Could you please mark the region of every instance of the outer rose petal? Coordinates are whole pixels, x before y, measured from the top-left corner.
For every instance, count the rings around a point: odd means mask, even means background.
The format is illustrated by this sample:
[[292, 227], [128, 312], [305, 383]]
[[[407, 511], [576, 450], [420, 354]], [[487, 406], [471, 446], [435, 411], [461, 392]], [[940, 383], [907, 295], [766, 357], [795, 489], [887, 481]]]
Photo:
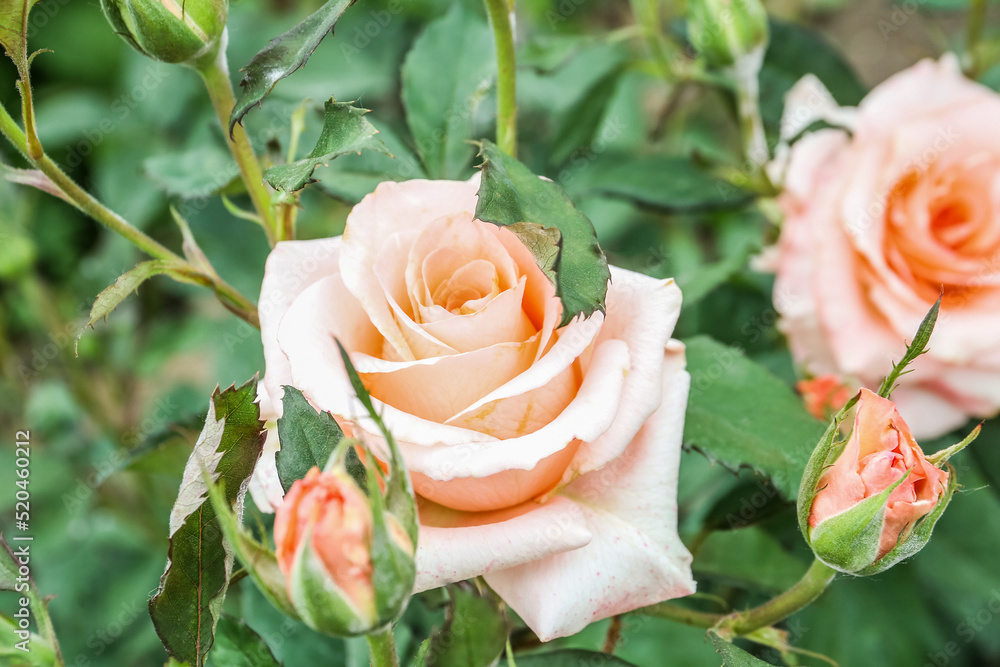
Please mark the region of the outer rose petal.
[[629, 446], [624, 455], [601, 470], [580, 477], [561, 493], [580, 506], [594, 539], [584, 547], [485, 575], [486, 580], [544, 641], [576, 633], [594, 621], [668, 599], [692, 594], [696, 588], [690, 572], [691, 557], [676, 533], [676, 491], [684, 413], [690, 379], [684, 368], [683, 347], [677, 342], [668, 348], [663, 375], [663, 402]]
[[662, 355], [679, 317], [682, 297], [681, 292], [673, 280], [660, 280], [615, 267], [610, 267], [612, 278], [607, 297], [608, 311], [594, 345], [600, 345], [608, 340], [617, 339], [626, 342], [630, 363], [616, 416], [610, 427], [595, 440], [583, 443], [564, 475], [562, 483], [568, 483], [577, 476], [599, 468], [622, 453], [650, 415], [659, 407], [661, 396]]
[[529, 510], [514, 517], [483, 525], [462, 525], [458, 523], [452, 527], [441, 527], [421, 525], [416, 559], [417, 569], [416, 592], [475, 577], [489, 572], [517, 566], [535, 560], [582, 547], [591, 541], [591, 535], [583, 513], [576, 504], [564, 498], [557, 497], [545, 504], [534, 507], [529, 504]]
[[339, 264], [341, 237], [309, 241], [287, 241], [278, 243], [267, 258], [258, 307], [266, 370], [263, 382], [275, 410], [274, 418], [281, 415], [281, 386], [290, 382], [291, 374], [289, 365], [277, 342], [278, 327], [288, 308], [303, 291], [315, 282], [331, 274], [339, 273]]
[[[284, 491], [280, 483], [276, 468], [276, 453], [280, 447], [276, 427], [272, 425], [267, 431], [266, 439], [261, 456], [253, 472], [248, 488], [255, 504], [260, 511], [267, 513], [274, 511], [283, 499]], [[272, 422], [279, 416], [263, 383], [258, 383], [258, 400], [260, 412], [260, 418], [266, 422]]]

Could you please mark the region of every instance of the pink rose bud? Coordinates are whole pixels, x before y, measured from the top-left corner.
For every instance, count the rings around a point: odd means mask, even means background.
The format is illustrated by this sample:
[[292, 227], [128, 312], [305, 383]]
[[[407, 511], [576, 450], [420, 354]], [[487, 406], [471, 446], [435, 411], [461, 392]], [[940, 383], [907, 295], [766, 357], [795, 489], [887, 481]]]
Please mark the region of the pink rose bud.
[[[274, 528], [277, 563], [287, 580], [288, 594], [294, 608], [308, 625], [321, 632], [337, 635], [354, 635], [361, 634], [388, 623], [400, 613], [413, 587], [413, 546], [405, 531], [391, 514], [385, 513], [376, 518], [369, 498], [342, 467], [321, 472], [315, 467], [291, 487], [276, 512]], [[373, 546], [380, 528], [389, 539], [383, 550], [393, 552], [383, 559]]]
[[861, 575], [874, 574], [915, 553], [926, 543], [933, 525], [950, 499], [955, 486], [950, 474], [928, 461], [893, 402], [863, 388], [859, 396], [853, 431], [832, 465], [828, 465], [828, 458], [836, 452], [836, 421], [810, 461], [800, 494], [800, 522], [808, 510], [806, 537], [818, 558], [835, 569]]
[[851, 397], [851, 391], [836, 375], [828, 374], [797, 382], [796, 388], [802, 396], [807, 410], [818, 419], [824, 421], [828, 420], [846, 404]]

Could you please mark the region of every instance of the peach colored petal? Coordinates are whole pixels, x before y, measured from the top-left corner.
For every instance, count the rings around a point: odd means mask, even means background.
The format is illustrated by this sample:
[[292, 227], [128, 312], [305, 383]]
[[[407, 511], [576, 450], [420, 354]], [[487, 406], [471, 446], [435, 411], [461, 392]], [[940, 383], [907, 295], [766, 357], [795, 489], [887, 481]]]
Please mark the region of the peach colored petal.
[[[448, 527], [421, 524], [416, 558], [417, 572], [415, 592], [422, 591], [530, 562], [556, 554], [577, 549], [589, 543], [592, 538], [582, 511], [574, 502], [557, 497], [542, 505], [530, 503], [519, 513], [498, 513], [498, 519], [491, 523], [477, 523], [490, 517], [453, 513], [458, 519]], [[471, 517], [477, 521], [470, 524], [462, 521], [461, 517]]]
[[573, 634], [594, 621], [667, 599], [692, 594], [696, 588], [690, 572], [691, 557], [676, 534], [676, 490], [683, 421], [689, 382], [681, 351], [668, 353], [662, 381], [663, 403], [642, 429], [624, 455], [602, 469], [578, 478], [562, 493], [579, 504], [594, 539], [582, 548], [542, 558], [511, 568], [485, 574], [487, 581], [543, 641]]
[[596, 439], [583, 444], [564, 475], [563, 484], [567, 483], [577, 476], [597, 469], [621, 455], [647, 419], [660, 406], [661, 368], [664, 350], [683, 356], [683, 345], [670, 339], [681, 309], [682, 293], [673, 280], [660, 280], [611, 266], [612, 281], [607, 296], [607, 315], [594, 344], [599, 345], [608, 340], [621, 340], [628, 346], [630, 363], [618, 411], [610, 427]]

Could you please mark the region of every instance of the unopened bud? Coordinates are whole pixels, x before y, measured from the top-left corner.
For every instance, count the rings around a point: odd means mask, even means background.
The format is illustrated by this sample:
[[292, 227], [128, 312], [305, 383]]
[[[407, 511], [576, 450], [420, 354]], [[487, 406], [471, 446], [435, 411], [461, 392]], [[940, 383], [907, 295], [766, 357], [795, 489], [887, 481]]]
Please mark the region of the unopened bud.
[[102, 7], [108, 20], [119, 35], [146, 56], [168, 63], [190, 64], [204, 57], [214, 54], [224, 33], [228, 10], [228, 0], [101, 0]]
[[759, 0], [689, 0], [688, 11], [688, 37], [699, 54], [713, 67], [728, 67], [744, 56], [766, 45], [768, 40], [768, 24], [766, 11]]

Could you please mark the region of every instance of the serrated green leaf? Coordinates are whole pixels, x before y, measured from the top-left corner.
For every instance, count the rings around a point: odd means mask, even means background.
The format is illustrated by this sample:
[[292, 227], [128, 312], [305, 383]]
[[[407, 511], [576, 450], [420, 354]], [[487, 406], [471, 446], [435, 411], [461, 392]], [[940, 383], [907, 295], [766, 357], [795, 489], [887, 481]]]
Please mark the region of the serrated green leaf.
[[736, 208], [743, 206], [752, 199], [752, 194], [708, 173], [694, 164], [690, 158], [683, 156], [653, 155], [626, 159], [611, 159], [595, 162], [581, 177], [582, 187], [613, 197], [629, 200], [640, 206], [669, 213], [713, 210]]
[[356, 107], [349, 103], [338, 103], [330, 99], [325, 104], [325, 113], [323, 129], [316, 145], [306, 158], [288, 164], [272, 166], [265, 171], [264, 180], [276, 189], [287, 192], [299, 191], [311, 181], [313, 171], [319, 166], [327, 163], [337, 157], [351, 153], [359, 153], [363, 150], [373, 150], [391, 156], [385, 144], [375, 136], [379, 132], [365, 117], [369, 110]]
[[633, 664], [609, 654], [579, 649], [565, 649], [561, 650], [540, 652], [527, 655], [516, 655], [516, 667], [637, 667]]
[[590, 146], [595, 138], [618, 84], [619, 79], [625, 70], [624, 65], [613, 69], [595, 82], [562, 116], [561, 125], [550, 147], [549, 163], [553, 165], [560, 164], [581, 147]]
[[168, 274], [175, 279], [184, 282], [198, 284], [188, 273], [184, 264], [173, 260], [149, 260], [141, 263], [118, 278], [115, 283], [104, 290], [98, 295], [91, 309], [88, 321], [77, 334], [75, 344], [76, 346], [88, 327], [92, 327], [100, 320], [107, 317], [112, 311], [144, 282], [155, 275]]
[[688, 371], [691, 375], [691, 390], [685, 422], [684, 442], [729, 468], [749, 467], [769, 477], [787, 499], [796, 499], [803, 471], [810, 454], [824, 434], [824, 425], [809, 414], [789, 387], [763, 367], [747, 358], [739, 348], [727, 346], [703, 336], [686, 339]]
[[276, 421], [281, 447], [276, 456], [277, 472], [283, 488], [287, 492], [296, 480], [304, 478], [309, 469], [315, 466], [321, 470], [325, 469], [331, 455], [344, 438], [343, 432], [329, 413], [315, 411], [299, 390], [291, 386], [285, 386], [282, 402], [282, 416]]
[[495, 67], [491, 33], [484, 20], [463, 7], [463, 3], [451, 3], [449, 10], [444, 16], [430, 23], [415, 41], [402, 66], [402, 99], [406, 112], [407, 121], [428, 174], [433, 178], [461, 178], [475, 152], [468, 142], [472, 137], [473, 112], [493, 82]]
[[746, 590], [775, 594], [787, 589], [797, 582], [807, 569], [807, 564], [788, 552], [779, 540], [762, 528], [753, 526], [734, 530], [714, 532], [702, 543], [697, 552], [697, 558], [692, 565], [699, 581], [704, 581], [703, 577], [725, 585], [734, 585]]
[[718, 653], [722, 656], [723, 662], [723, 667], [769, 667], [770, 664], [755, 657], [728, 641], [719, 636], [716, 632], [710, 630], [708, 634], [712, 641]]
[[204, 429], [186, 465], [177, 500], [170, 515], [169, 547], [167, 564], [158, 589], [148, 603], [154, 627], [169, 655], [200, 667], [212, 645], [215, 628], [231, 575], [234, 556], [230, 546], [224, 542], [213, 504], [208, 501], [208, 487], [203, 476], [210, 475], [213, 481], [224, 485], [226, 502], [241, 511], [247, 484], [262, 450], [265, 437], [256, 399], [257, 377], [238, 388], [234, 386], [222, 391], [217, 388], [211, 399]]
[[488, 591], [479, 594], [471, 585], [448, 586], [449, 602], [444, 626], [431, 636], [427, 662], [428, 667], [488, 667], [495, 664], [505, 648], [508, 632], [507, 625], [497, 599]]
[[267, 46], [253, 57], [248, 65], [243, 69], [244, 75], [240, 84], [241, 90], [230, 117], [229, 130], [231, 134], [236, 124], [240, 122], [253, 106], [261, 103], [277, 82], [304, 66], [321, 41], [330, 33], [343, 13], [353, 4], [355, 0], [329, 0], [321, 8], [291, 29], [271, 40]]
[[493, 143], [483, 140], [481, 154], [484, 159], [476, 213], [478, 219], [512, 229], [532, 251], [542, 270], [549, 268], [551, 252], [539, 253], [538, 246], [541, 239], [534, 227], [525, 227], [523, 223], [558, 229], [560, 236], [558, 256], [554, 264], [556, 292], [564, 306], [560, 326], [566, 325], [577, 315], [589, 316], [597, 311], [603, 312], [610, 274], [605, 256], [598, 243], [593, 225], [558, 185], [535, 175], [523, 164], [499, 150]]
[[216, 635], [216, 641], [211, 653], [212, 664], [216, 667], [281, 667], [280, 663], [275, 659], [270, 649], [260, 636], [244, 623], [227, 615], [223, 615], [219, 620]]

